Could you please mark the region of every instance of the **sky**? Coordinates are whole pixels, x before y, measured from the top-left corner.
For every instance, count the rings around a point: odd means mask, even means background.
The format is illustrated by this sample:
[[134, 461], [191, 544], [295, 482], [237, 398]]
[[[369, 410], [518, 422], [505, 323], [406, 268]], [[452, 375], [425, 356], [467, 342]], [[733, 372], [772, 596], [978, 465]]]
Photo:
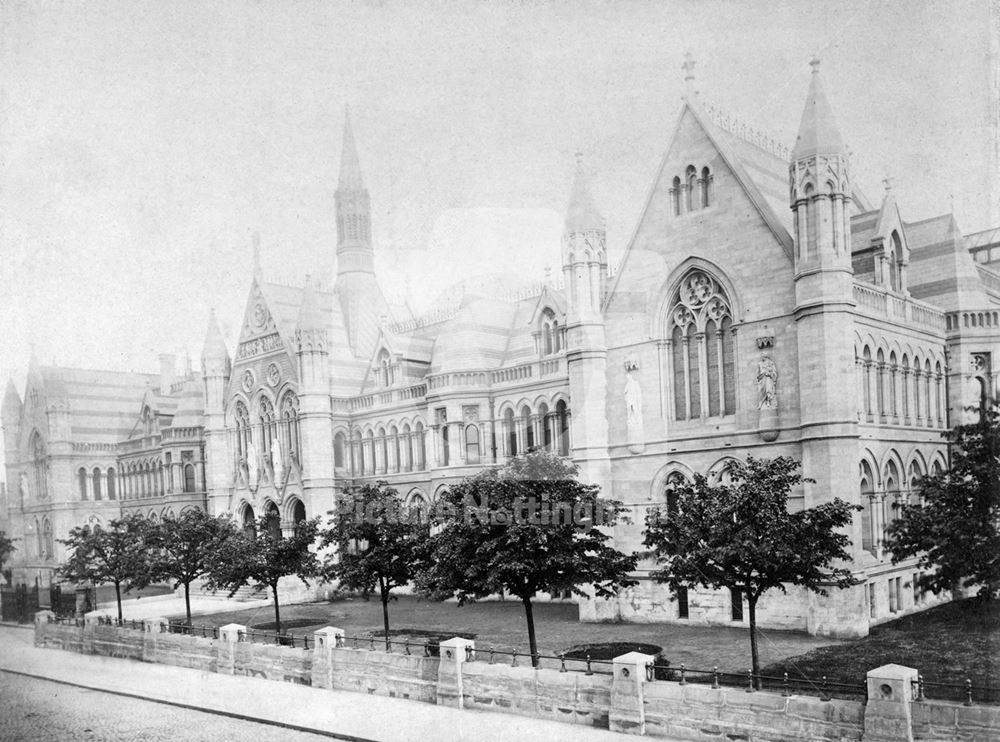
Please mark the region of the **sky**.
[[906, 2], [390, 2], [119, 2], [53, 3], [6, 1], [0, 7], [0, 383], [12, 377], [21, 392], [32, 350], [43, 364], [155, 372], [159, 353], [189, 354], [197, 368], [209, 312], [214, 307], [232, 349], [252, 276], [252, 234], [260, 233], [262, 271], [266, 279], [300, 284], [307, 273], [332, 285], [336, 241], [334, 203], [345, 109], [349, 105], [363, 171], [371, 196], [377, 271], [390, 300], [425, 310], [449, 286], [466, 277], [505, 272], [541, 279], [548, 265], [558, 274], [560, 234], [578, 149], [583, 152], [595, 200], [606, 218], [611, 262], [620, 258], [635, 226], [681, 106], [684, 52], [692, 52], [699, 95], [791, 146], [800, 119], [813, 53], [821, 57], [825, 88], [853, 157], [855, 183], [876, 200], [889, 173], [904, 219], [917, 220], [953, 210], [967, 234], [1000, 221], [990, 166], [990, 63], [988, 1]]

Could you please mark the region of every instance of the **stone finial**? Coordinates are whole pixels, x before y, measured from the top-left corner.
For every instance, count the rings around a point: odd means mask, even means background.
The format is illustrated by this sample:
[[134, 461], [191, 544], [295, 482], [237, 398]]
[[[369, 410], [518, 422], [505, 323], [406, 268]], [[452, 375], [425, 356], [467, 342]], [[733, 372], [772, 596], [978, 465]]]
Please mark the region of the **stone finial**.
[[694, 88], [695, 80], [694, 70], [696, 63], [690, 51], [685, 52], [684, 62], [681, 67], [685, 74], [684, 78], [686, 94], [690, 95], [697, 94]]
[[882, 182], [886, 195], [888, 195], [893, 189], [893, 178], [887, 170]]
[[819, 57], [814, 54], [809, 63], [812, 69], [812, 74], [815, 75], [819, 73], [820, 61]]

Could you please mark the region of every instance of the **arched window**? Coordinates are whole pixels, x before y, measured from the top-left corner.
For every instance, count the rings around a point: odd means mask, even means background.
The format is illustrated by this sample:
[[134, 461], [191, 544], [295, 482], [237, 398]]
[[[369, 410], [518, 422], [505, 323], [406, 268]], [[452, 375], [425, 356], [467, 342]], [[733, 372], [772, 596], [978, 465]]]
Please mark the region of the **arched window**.
[[87, 491], [87, 478], [88, 480], [86, 469], [80, 468], [78, 471], [78, 489], [81, 500], [88, 500]]
[[898, 406], [897, 402], [898, 390], [897, 379], [898, 371], [897, 360], [895, 352], [890, 352], [888, 373], [889, 389], [889, 410], [894, 422], [898, 422]]
[[701, 197], [701, 207], [705, 208], [710, 205], [711, 195], [711, 185], [713, 177], [708, 166], [702, 168], [700, 181]]
[[539, 328], [540, 338], [539, 342], [541, 354], [547, 356], [559, 351], [558, 324], [556, 321], [554, 312], [549, 308], [545, 308], [541, 313], [539, 321]]
[[48, 494], [48, 463], [44, 443], [40, 434], [36, 430], [32, 435], [30, 447], [32, 459], [32, 474], [34, 495], [38, 499], [46, 499]]
[[297, 396], [294, 392], [289, 391], [284, 394], [281, 403], [281, 414], [283, 423], [287, 431], [287, 449], [289, 461], [300, 462], [301, 448], [301, 438], [299, 416], [299, 402]]
[[117, 488], [116, 473], [114, 468], [109, 468], [107, 471], [107, 496], [109, 500], [115, 500], [118, 495]]
[[412, 471], [413, 467], [413, 443], [410, 426], [407, 422], [402, 429], [402, 443], [401, 448], [403, 459], [401, 466], [403, 470], [407, 472]]
[[516, 456], [518, 452], [518, 442], [517, 431], [513, 409], [509, 408], [504, 412], [503, 425], [506, 443], [506, 454], [510, 457]]
[[334, 436], [334, 461], [335, 467], [340, 468], [344, 466], [345, 456], [346, 439], [343, 433], [339, 432]]
[[675, 418], [680, 420], [734, 414], [736, 405], [735, 360], [731, 305], [721, 285], [714, 278], [696, 268], [684, 277], [673, 297], [669, 318], [669, 357], [672, 369]]
[[398, 430], [396, 426], [392, 425], [388, 430], [389, 442], [389, 463], [388, 467], [391, 472], [396, 473], [400, 471], [402, 467], [400, 439]]
[[681, 213], [681, 182], [680, 178], [675, 176], [670, 191], [672, 210], [674, 216], [679, 216]]
[[530, 408], [526, 405], [522, 407], [521, 414], [520, 425], [523, 431], [523, 438], [526, 452], [530, 452], [535, 446], [535, 440], [533, 420]]
[[479, 430], [477, 424], [471, 423], [466, 425], [465, 430], [466, 458], [466, 463], [471, 464], [478, 464], [480, 460]]
[[43, 558], [47, 560], [54, 558], [54, 543], [52, 526], [47, 517], [43, 522]]
[[100, 469], [95, 467], [92, 473], [92, 487], [95, 501], [98, 501], [102, 499], [102, 486]]
[[869, 422], [873, 420], [873, 413], [871, 389], [872, 365], [872, 359], [869, 347], [865, 344], [862, 354], [862, 360], [864, 368], [863, 385], [863, 395], [866, 418]]
[[924, 374], [923, 380], [924, 382], [924, 394], [926, 414], [926, 422], [927, 426], [932, 426], [934, 415], [932, 408], [933, 401], [931, 391], [932, 368], [929, 359], [925, 359]]
[[276, 419], [273, 406], [270, 400], [265, 397], [261, 397], [259, 403], [259, 420], [261, 432], [261, 438], [262, 454], [265, 461], [269, 463], [272, 447], [272, 442], [276, 436]]
[[940, 362], [936, 362], [935, 367], [935, 406], [938, 426], [944, 427], [944, 417], [945, 419], [944, 408], [943, 379], [942, 367]]
[[306, 512], [304, 504], [296, 498], [293, 503], [291, 510], [292, 522], [297, 530], [300, 525], [306, 521]]
[[366, 449], [365, 455], [368, 465], [364, 473], [367, 474], [374, 474], [376, 470], [376, 455], [374, 431], [369, 428], [364, 445]]
[[562, 347], [560, 326], [557, 320], [553, 319], [552, 326], [552, 330], [554, 350], [557, 353], [561, 351]]
[[693, 211], [696, 203], [696, 187], [697, 171], [693, 165], [689, 165], [686, 169], [685, 174], [685, 208], [687, 212]]
[[903, 424], [910, 424], [910, 416], [911, 412], [910, 405], [910, 367], [908, 355], [905, 352], [902, 356], [901, 371], [901, 393]]
[[818, 228], [817, 219], [817, 199], [813, 197], [815, 190], [812, 184], [810, 183], [806, 185], [803, 195], [807, 205], [805, 211], [806, 221], [805, 230], [806, 238], [804, 258], [813, 257], [817, 254], [817, 232]]
[[192, 463], [187, 463], [184, 467], [184, 474], [183, 491], [186, 493], [192, 493], [196, 491], [196, 485], [195, 468]]
[[892, 248], [889, 256], [890, 288], [895, 291], [903, 291], [902, 271], [904, 259], [902, 242], [898, 232], [894, 230], [891, 235], [891, 240]]
[[874, 479], [872, 471], [867, 461], [861, 461], [860, 489], [861, 521], [862, 549], [874, 554], [875, 550], [875, 540], [874, 531], [875, 527], [874, 508]]
[[546, 450], [551, 450], [553, 445], [554, 439], [552, 424], [553, 420], [548, 407], [544, 402], [539, 405], [538, 412], [538, 419], [540, 423], [542, 436], [541, 445]]
[[43, 539], [44, 539], [42, 527], [38, 518], [34, 518], [34, 535], [35, 539], [34, 548], [35, 554], [39, 559], [44, 558], [44, 546]]
[[445, 420], [440, 423], [440, 430], [441, 460], [440, 462], [442, 466], [448, 466], [450, 459], [450, 427], [446, 420]]
[[354, 476], [363, 476], [366, 470], [365, 464], [366, 464], [364, 444], [360, 430], [354, 434], [354, 443], [353, 447], [354, 459], [354, 463], [353, 472]]
[[885, 477], [885, 492], [882, 501], [881, 515], [882, 519], [882, 528], [880, 534], [880, 546], [885, 543], [887, 536], [887, 530], [890, 523], [898, 518], [900, 505], [900, 478], [898, 469], [894, 461], [889, 461], [886, 468]]
[[885, 364], [883, 350], [878, 349], [876, 359], [876, 387], [877, 409], [880, 419], [884, 420], [886, 415], [885, 382]]
[[378, 439], [377, 443], [378, 449], [377, 463], [379, 473], [386, 473], [388, 470], [388, 441], [385, 429], [381, 427], [377, 431]]
[[922, 476], [923, 476], [919, 462], [915, 459], [910, 465], [908, 473], [909, 489], [908, 505], [914, 506], [922, 504], [921, 500], [920, 487]]
[[393, 376], [389, 351], [383, 348], [376, 357], [376, 367], [377, 385], [383, 387], [389, 387], [393, 382]]
[[252, 434], [250, 428], [250, 421], [248, 409], [242, 401], [237, 401], [235, 405], [235, 410], [234, 415], [236, 428], [237, 446], [236, 445], [238, 462], [245, 462], [247, 458], [248, 445], [252, 439]]
[[558, 453], [563, 456], [568, 456], [570, 451], [570, 441], [569, 412], [565, 400], [559, 400], [556, 405], [556, 428], [558, 440]]
[[415, 426], [414, 433], [414, 466], [417, 471], [421, 471], [425, 469], [424, 427], [422, 422], [418, 421]]

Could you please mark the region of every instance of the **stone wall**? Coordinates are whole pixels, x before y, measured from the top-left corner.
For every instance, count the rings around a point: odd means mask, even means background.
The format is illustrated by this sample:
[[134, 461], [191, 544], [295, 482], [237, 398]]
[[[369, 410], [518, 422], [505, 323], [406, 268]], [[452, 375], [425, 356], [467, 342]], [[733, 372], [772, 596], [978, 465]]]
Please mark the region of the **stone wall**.
[[245, 627], [233, 624], [218, 629], [216, 638], [164, 633], [165, 622], [158, 619], [122, 628], [90, 618], [78, 624], [52, 622], [53, 614], [47, 611], [36, 614], [35, 646], [185, 667], [207, 672], [245, 676], [426, 702], [440, 705], [515, 714], [662, 738], [702, 741], [793, 742], [798, 740], [885, 742], [902, 739], [938, 742], [1000, 739], [1000, 708], [914, 700], [912, 690], [917, 671], [890, 664], [867, 673], [868, 702], [837, 700], [726, 687], [647, 680], [648, 655], [632, 653], [614, 659], [611, 672], [586, 673], [489, 662], [484, 655], [476, 656], [473, 642], [457, 638], [440, 643], [440, 657], [342, 646], [343, 630], [328, 627], [312, 634], [307, 649], [300, 638], [294, 647], [244, 641]]

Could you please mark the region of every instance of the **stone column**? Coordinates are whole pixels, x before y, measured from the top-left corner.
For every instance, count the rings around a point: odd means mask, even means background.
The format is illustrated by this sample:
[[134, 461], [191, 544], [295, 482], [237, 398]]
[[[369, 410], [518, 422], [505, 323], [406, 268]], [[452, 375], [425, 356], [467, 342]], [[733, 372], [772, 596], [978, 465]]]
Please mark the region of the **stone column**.
[[345, 634], [343, 629], [327, 626], [313, 633], [314, 640], [312, 670], [312, 677], [311, 681], [313, 687], [333, 688], [333, 653], [335, 649], [343, 645]]
[[654, 656], [637, 652], [631, 652], [613, 659], [613, 681], [611, 695], [611, 704], [609, 712], [609, 729], [613, 732], [640, 735], [645, 735], [644, 693], [642, 688], [646, 682], [646, 666], [654, 660]]
[[219, 628], [219, 641], [216, 645], [217, 657], [217, 673], [234, 675], [236, 645], [240, 642], [247, 629], [245, 625], [231, 623]]
[[911, 706], [914, 696], [913, 687], [918, 678], [918, 670], [894, 664], [889, 664], [875, 669], [867, 673], [868, 700], [865, 708], [864, 719], [864, 742], [912, 742], [914, 739], [912, 727], [912, 710]]

